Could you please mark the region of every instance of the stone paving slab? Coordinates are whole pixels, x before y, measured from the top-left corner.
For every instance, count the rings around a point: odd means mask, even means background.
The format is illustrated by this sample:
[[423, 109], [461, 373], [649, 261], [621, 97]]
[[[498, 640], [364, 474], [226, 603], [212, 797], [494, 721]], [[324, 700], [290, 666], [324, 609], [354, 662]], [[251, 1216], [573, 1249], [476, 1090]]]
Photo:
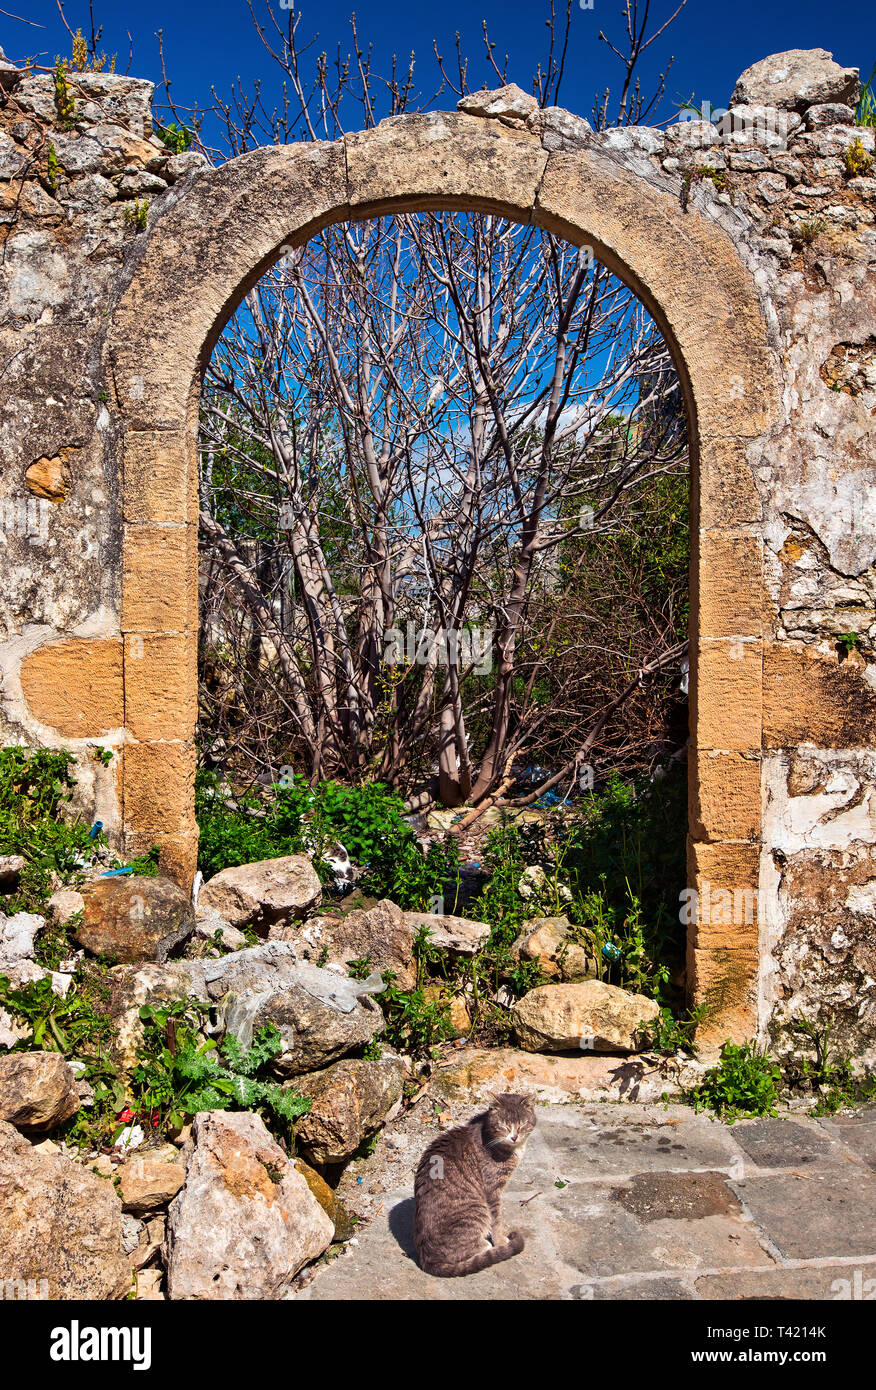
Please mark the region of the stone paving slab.
[[876, 1175], [870, 1163], [874, 1115], [817, 1121], [803, 1115], [725, 1125], [680, 1105], [577, 1104], [537, 1106], [538, 1124], [504, 1198], [504, 1224], [522, 1230], [527, 1246], [519, 1257], [462, 1279], [436, 1279], [417, 1268], [413, 1250], [413, 1176], [421, 1154], [438, 1132], [469, 1117], [478, 1107], [428, 1099], [388, 1126], [370, 1157], [347, 1168], [338, 1191], [360, 1220], [356, 1243], [315, 1268], [290, 1297], [305, 1300], [606, 1300], [827, 1299], [866, 1297], [864, 1282], [876, 1278]]
[[867, 1256], [876, 1252], [876, 1183], [873, 1173], [850, 1165], [844, 1174], [814, 1170], [742, 1179], [734, 1187], [751, 1216], [782, 1256], [789, 1258], [827, 1258], [838, 1254]]
[[[551, 1227], [559, 1261], [576, 1271], [576, 1281], [659, 1270], [685, 1270], [771, 1264], [771, 1257], [759, 1246], [757, 1234], [720, 1174], [709, 1174], [703, 1184], [703, 1174], [636, 1174], [636, 1186], [575, 1186], [560, 1195], [566, 1200], [546, 1200], [541, 1206], [540, 1218]], [[648, 1209], [651, 1198], [656, 1195], [656, 1216]], [[660, 1179], [658, 1193], [653, 1193], [654, 1177]]]
[[841, 1150], [817, 1124], [806, 1125], [797, 1120], [778, 1118], [735, 1124], [733, 1128], [734, 1139], [759, 1168], [797, 1168], [815, 1164], [822, 1166], [831, 1161], [840, 1165], [845, 1161]]
[[851, 1262], [779, 1267], [767, 1270], [738, 1272], [698, 1277], [693, 1284], [696, 1297], [706, 1300], [784, 1300], [859, 1301], [876, 1296], [876, 1263]]
[[871, 1108], [866, 1115], [850, 1117], [836, 1117], [822, 1121], [823, 1128], [845, 1149], [864, 1161], [869, 1168], [876, 1171], [876, 1113]]

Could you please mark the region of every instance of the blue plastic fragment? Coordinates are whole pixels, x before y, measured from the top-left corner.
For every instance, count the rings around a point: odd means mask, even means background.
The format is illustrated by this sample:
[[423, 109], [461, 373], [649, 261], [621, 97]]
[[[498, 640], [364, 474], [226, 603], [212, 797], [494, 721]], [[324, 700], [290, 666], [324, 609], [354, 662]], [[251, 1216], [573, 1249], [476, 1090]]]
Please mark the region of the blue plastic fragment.
[[101, 877], [124, 876], [131, 874], [135, 871], [132, 865], [127, 865], [106, 872], [101, 875]]
[[619, 959], [621, 953], [618, 947], [614, 943], [608, 942], [603, 944], [602, 949], [603, 956], [610, 960], [615, 960]]
[[103, 822], [100, 820], [96, 820], [89, 831], [89, 839], [92, 840], [96, 839], [103, 827]]

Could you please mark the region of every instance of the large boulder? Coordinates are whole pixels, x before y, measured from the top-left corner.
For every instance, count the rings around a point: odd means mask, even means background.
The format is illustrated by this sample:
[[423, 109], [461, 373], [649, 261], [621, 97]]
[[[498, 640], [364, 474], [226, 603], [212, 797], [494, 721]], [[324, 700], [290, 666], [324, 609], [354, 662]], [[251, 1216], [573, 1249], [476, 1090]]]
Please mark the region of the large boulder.
[[513, 1026], [520, 1046], [527, 1051], [552, 1053], [578, 1050], [585, 1051], [630, 1053], [643, 1050], [648, 1040], [646, 1025], [659, 1016], [659, 1007], [654, 1000], [595, 980], [588, 980], [582, 983], [552, 984], [537, 987], [517, 1002], [512, 1009]]
[[403, 911], [390, 900], [384, 899], [368, 910], [354, 910], [343, 916], [322, 916], [307, 924], [300, 932], [298, 938], [303, 954], [311, 959], [346, 965], [352, 961], [368, 960], [370, 971], [391, 971], [399, 988], [407, 991], [416, 986], [416, 968], [413, 949], [413, 931]]
[[187, 940], [194, 928], [194, 920], [189, 899], [176, 883], [163, 877], [131, 876], [98, 879], [83, 891], [84, 907], [81, 921], [74, 931], [76, 942], [92, 954], [108, 958], [118, 963], [165, 962], [171, 952]]
[[455, 956], [472, 956], [482, 949], [490, 935], [491, 929], [489, 924], [449, 914], [436, 914], [408, 911], [403, 914], [415, 936], [424, 925], [429, 933], [429, 945]]
[[802, 111], [808, 105], [830, 103], [855, 104], [860, 89], [858, 68], [842, 68], [834, 61], [831, 53], [822, 49], [793, 49], [764, 58], [744, 71], [739, 78], [733, 92], [730, 105], [765, 105]]
[[62, 1155], [53, 1156], [37, 1152], [12, 1126], [0, 1120], [0, 1285], [15, 1281], [44, 1287], [49, 1299], [105, 1300], [123, 1298], [131, 1285], [131, 1268], [124, 1250], [121, 1206], [112, 1183]]
[[335, 1227], [293, 1162], [275, 1142], [258, 1116], [245, 1112], [210, 1111], [196, 1116], [185, 1185], [170, 1206], [164, 1247], [168, 1297], [179, 1300], [276, 1300], [282, 1297], [297, 1271], [328, 1249]]
[[511, 946], [512, 955], [519, 959], [537, 961], [543, 974], [549, 978], [565, 981], [572, 981], [595, 976], [597, 972], [596, 946], [589, 951], [571, 937], [572, 927], [567, 917], [536, 917], [524, 924], [524, 930]]
[[73, 1070], [59, 1053], [32, 1051], [11, 1053], [0, 1058], [0, 1118], [27, 1132], [47, 1132], [69, 1119], [81, 1108]]
[[222, 870], [203, 885], [199, 893], [198, 904], [200, 910], [214, 909], [225, 922], [239, 928], [249, 926], [266, 933], [274, 923], [304, 918], [320, 905], [322, 893], [320, 881], [309, 858], [299, 854], [261, 861]]
[[216, 1036], [230, 1030], [246, 1048], [256, 1031], [270, 1023], [279, 1028], [284, 1050], [274, 1063], [278, 1071], [290, 1077], [323, 1066], [370, 1041], [384, 1026], [383, 1014], [370, 996], [379, 985], [353, 980], [342, 974], [299, 959], [295, 943], [267, 942], [217, 958], [173, 961], [164, 965], [120, 966], [108, 971], [114, 1059], [124, 1073], [131, 1070], [142, 1042], [143, 1025], [139, 1012], [143, 1006], [190, 999], [206, 1006], [203, 1028]]
[[211, 999], [216, 1002], [217, 1028], [233, 1033], [244, 1047], [249, 1046], [256, 1031], [270, 1023], [279, 1028], [284, 1050], [273, 1062], [277, 1071], [286, 1076], [297, 1076], [322, 1067], [370, 1041], [385, 1026], [382, 1013], [370, 994], [379, 984], [364, 983], [298, 958], [294, 943], [270, 942], [220, 958], [197, 963], [202, 967]]
[[296, 1144], [310, 1161], [324, 1165], [339, 1164], [351, 1158], [365, 1139], [374, 1134], [401, 1098], [404, 1076], [404, 1065], [399, 1057], [385, 1056], [379, 1059], [346, 1059], [320, 1072], [295, 1078], [294, 1091], [312, 1099], [311, 1111], [296, 1124]]

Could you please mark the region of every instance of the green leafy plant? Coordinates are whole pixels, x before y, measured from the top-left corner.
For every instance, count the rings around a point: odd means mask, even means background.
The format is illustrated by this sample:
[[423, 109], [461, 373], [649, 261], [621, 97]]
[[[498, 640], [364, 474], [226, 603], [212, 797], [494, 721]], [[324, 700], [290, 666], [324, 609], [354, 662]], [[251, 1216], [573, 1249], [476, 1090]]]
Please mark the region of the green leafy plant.
[[503, 819], [499, 826], [487, 835], [482, 852], [482, 865], [487, 877], [486, 885], [472, 907], [472, 915], [478, 920], [488, 922], [493, 929], [487, 950], [510, 945], [519, 933], [521, 924], [531, 916], [533, 911], [531, 903], [520, 894], [519, 888], [529, 851], [535, 856], [535, 861], [547, 857], [544, 842], [534, 844], [531, 836], [521, 827]]
[[667, 1006], [663, 1006], [656, 1020], [641, 1024], [641, 1029], [649, 1034], [653, 1050], [668, 1056], [673, 1056], [681, 1052], [693, 1057], [698, 1054], [694, 1039], [695, 1030], [702, 1021], [706, 1011], [703, 1005], [689, 1012], [686, 1019], [677, 1018]]
[[386, 1022], [383, 1041], [400, 1051], [417, 1055], [428, 1054], [438, 1044], [453, 1035], [448, 1000], [427, 998], [422, 988], [402, 992], [396, 987], [392, 973], [388, 971], [383, 973], [388, 986], [376, 998], [383, 1011]]
[[240, 793], [231, 797], [218, 774], [203, 768], [196, 777], [196, 814], [200, 828], [199, 867], [207, 878], [223, 868], [293, 853], [309, 852], [325, 880], [332, 876], [322, 859], [334, 841], [341, 840], [353, 861], [367, 868], [361, 887], [376, 897], [391, 897], [402, 909], [425, 910], [436, 896], [448, 897], [454, 904], [458, 882], [458, 854], [454, 842], [433, 843], [424, 855], [408, 822], [404, 821], [404, 800], [378, 782], [350, 788], [329, 780], [312, 787], [300, 776], [276, 786], [266, 795]]
[[726, 191], [727, 183], [726, 174], [715, 166], [705, 165], [692, 169], [688, 169], [683, 175], [680, 193], [680, 201], [682, 210], [686, 212], [689, 207], [691, 190], [694, 185], [706, 180], [711, 181], [718, 192]]
[[56, 191], [61, 171], [61, 167], [57, 157], [57, 152], [54, 145], [50, 140], [47, 150], [47, 166], [46, 181], [52, 194]]
[[56, 108], [62, 128], [66, 130], [74, 129], [75, 124], [75, 101], [70, 90], [67, 80], [67, 62], [59, 57], [56, 61], [54, 73], [54, 96]]
[[822, 218], [812, 218], [801, 221], [791, 228], [792, 246], [796, 249], [813, 244], [819, 235], [823, 234], [827, 228], [827, 222]]
[[876, 78], [876, 64], [873, 69], [867, 82], [862, 86], [856, 110], [856, 125], [863, 127], [876, 127], [876, 92], [873, 85]]
[[791, 1026], [793, 1031], [800, 1036], [810, 1055], [794, 1056], [786, 1060], [783, 1068], [785, 1080], [791, 1091], [811, 1094], [815, 1098], [810, 1112], [813, 1116], [831, 1115], [844, 1108], [850, 1108], [872, 1099], [876, 1094], [876, 1077], [855, 1074], [848, 1057], [839, 1051], [834, 1041], [835, 1019], [830, 1013], [815, 1021], [803, 1018], [795, 1019]]
[[860, 646], [860, 635], [854, 632], [849, 632], [839, 635], [836, 640], [838, 649], [843, 656], [848, 656], [854, 650]]
[[164, 126], [156, 124], [154, 128], [155, 133], [165, 146], [175, 154], [186, 152], [191, 147], [194, 136], [193, 132], [185, 126], [176, 122], [171, 122]]
[[130, 205], [125, 207], [123, 215], [125, 223], [133, 226], [138, 233], [146, 229], [148, 218], [149, 204], [147, 200], [136, 200]]
[[109, 1016], [96, 1010], [92, 1001], [74, 988], [65, 998], [53, 992], [51, 978], [45, 977], [16, 988], [11, 985], [9, 977], [0, 975], [0, 1004], [31, 1028], [30, 1037], [19, 1044], [19, 1050], [54, 1051], [69, 1055], [99, 1042], [107, 1042], [110, 1034]]
[[727, 1041], [722, 1047], [719, 1062], [706, 1073], [699, 1087], [688, 1096], [696, 1111], [712, 1110], [730, 1125], [741, 1116], [774, 1116], [776, 1112], [781, 1074], [779, 1065], [753, 1043], [734, 1044]]
[[111, 1054], [112, 1024], [109, 1012], [109, 990], [105, 978], [106, 968], [96, 961], [83, 962], [75, 974], [65, 998], [55, 995], [48, 977], [13, 989], [7, 977], [0, 977], [0, 1005], [31, 1030], [16, 1045], [15, 1050], [57, 1051], [79, 1064], [81, 1078], [92, 1087], [93, 1101], [63, 1126], [65, 1134], [76, 1142], [101, 1145], [111, 1139], [118, 1129], [116, 1118], [129, 1098], [127, 1083], [119, 1074]]
[[370, 957], [362, 958], [348, 961], [346, 966], [349, 976], [358, 980], [366, 980], [370, 974], [372, 969]]
[[201, 1009], [190, 1001], [180, 1001], [159, 1006], [144, 1006], [139, 1012], [145, 1026], [139, 1063], [132, 1073], [135, 1114], [155, 1130], [179, 1129], [188, 1117], [205, 1110], [220, 1109], [264, 1110], [270, 1123], [291, 1137], [294, 1120], [309, 1112], [311, 1100], [262, 1075], [282, 1049], [281, 1032], [272, 1024], [257, 1030], [249, 1048], [243, 1048], [235, 1037], [228, 1033], [218, 1049], [214, 1041], [200, 1041], [197, 1030]]
[[160, 849], [157, 845], [152, 847], [144, 854], [133, 858], [128, 861], [129, 866], [137, 876], [154, 877], [160, 875]]
[[68, 804], [74, 790], [69, 768], [74, 760], [70, 753], [10, 746], [0, 750], [0, 854], [15, 854], [24, 857], [25, 863], [17, 890], [3, 899], [3, 911], [10, 914], [23, 910], [40, 910], [52, 890], [52, 875], [66, 881], [89, 860], [97, 845], [105, 843], [101, 837], [91, 838], [89, 828], [82, 822], [69, 816]]

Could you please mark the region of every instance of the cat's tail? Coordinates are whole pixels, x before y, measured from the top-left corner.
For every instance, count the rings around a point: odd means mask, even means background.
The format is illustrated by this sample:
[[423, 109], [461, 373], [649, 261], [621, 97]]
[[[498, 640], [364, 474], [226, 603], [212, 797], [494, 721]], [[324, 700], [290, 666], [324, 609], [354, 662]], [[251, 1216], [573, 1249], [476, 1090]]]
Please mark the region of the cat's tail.
[[445, 1262], [438, 1264], [423, 1265], [425, 1272], [438, 1277], [458, 1277], [475, 1273], [507, 1260], [522, 1252], [524, 1248], [524, 1237], [517, 1231], [510, 1231], [504, 1242], [459, 1262]]

